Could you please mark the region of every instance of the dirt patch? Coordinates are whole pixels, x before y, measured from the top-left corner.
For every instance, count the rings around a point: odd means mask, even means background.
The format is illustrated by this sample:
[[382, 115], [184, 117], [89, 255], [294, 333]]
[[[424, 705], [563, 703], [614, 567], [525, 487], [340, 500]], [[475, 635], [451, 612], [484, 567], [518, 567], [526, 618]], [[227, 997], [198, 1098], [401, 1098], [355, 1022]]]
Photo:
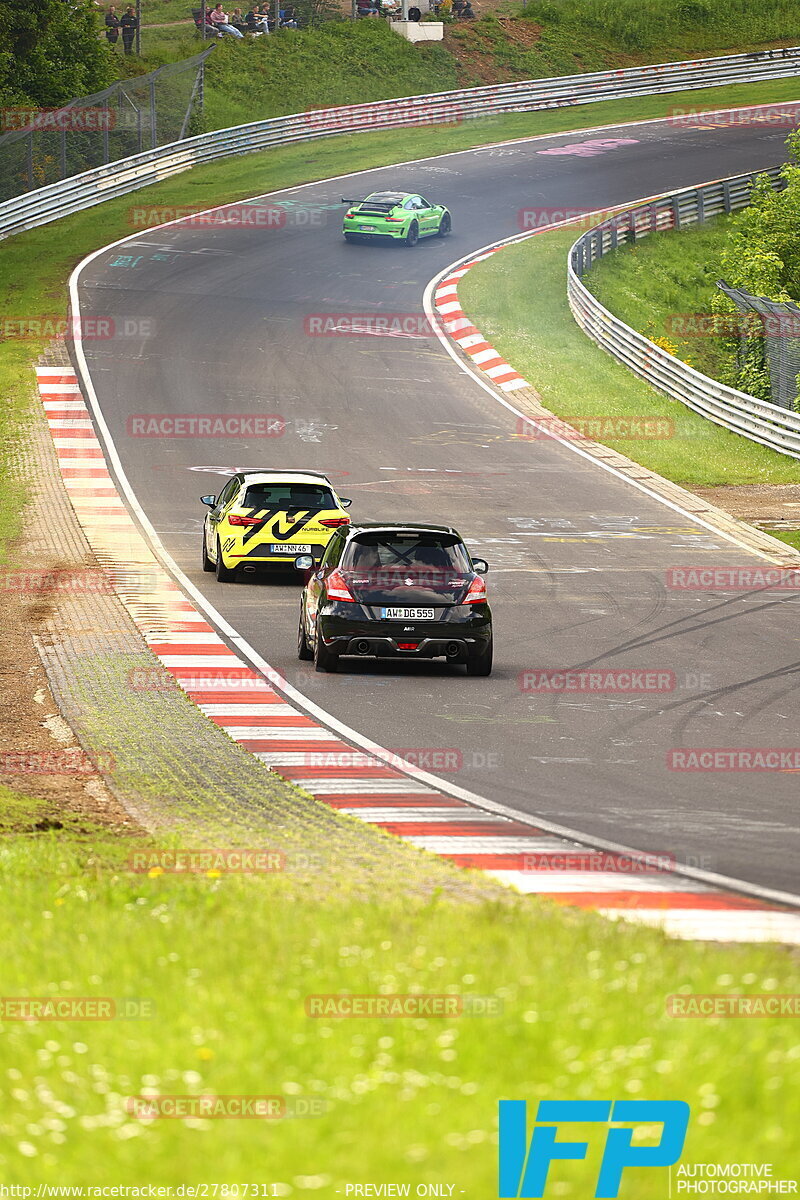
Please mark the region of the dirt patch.
[[800, 484], [783, 485], [749, 485], [704, 488], [699, 486], [692, 489], [696, 494], [737, 518], [762, 527], [800, 528]]
[[[61, 605], [71, 602], [63, 589], [65, 574], [77, 571], [74, 563], [26, 563], [24, 571], [5, 571], [1, 579], [12, 583], [2, 591], [4, 655], [0, 667], [0, 783], [14, 792], [18, 798], [5, 804], [0, 823], [0, 834], [45, 832], [66, 827], [75, 833], [96, 831], [99, 825], [114, 834], [142, 834], [139, 826], [117, 802], [59, 714], [34, 643], [44, 621], [50, 621]], [[24, 580], [34, 580], [28, 591], [23, 590]]]

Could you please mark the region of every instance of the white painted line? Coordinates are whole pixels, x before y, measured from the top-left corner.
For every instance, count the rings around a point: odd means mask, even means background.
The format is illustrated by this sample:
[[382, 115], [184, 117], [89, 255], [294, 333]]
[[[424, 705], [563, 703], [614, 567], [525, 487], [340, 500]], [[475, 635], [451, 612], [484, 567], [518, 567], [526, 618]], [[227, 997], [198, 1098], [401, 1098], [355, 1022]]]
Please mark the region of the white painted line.
[[773, 911], [686, 909], [614, 909], [602, 908], [597, 910], [602, 916], [660, 927], [670, 936], [682, 938], [726, 942], [776, 942], [792, 945], [800, 945], [800, 917], [794, 913]]
[[[491, 855], [505, 853], [511, 854], [526, 853], [539, 853], [542, 849], [543, 839], [534, 837], [526, 838], [514, 835], [508, 836], [479, 836], [469, 835], [461, 836], [453, 835], [410, 836], [405, 839], [419, 848], [443, 855], [452, 854]], [[581, 890], [586, 890], [585, 885]]]
[[594, 871], [589, 870], [566, 872], [544, 870], [534, 871], [523, 871], [487, 868], [486, 873], [526, 894], [564, 893], [619, 892], [691, 892], [701, 894], [714, 894], [712, 890], [697, 882], [679, 880], [674, 874], [636, 874]]
[[[399, 805], [392, 807], [365, 807], [337, 810], [371, 823], [390, 822], [396, 823], [465, 822], [476, 823], [497, 822], [498, 818], [492, 814], [484, 813], [477, 813], [467, 805], [453, 808], [417, 807]], [[563, 843], [556, 841], [555, 845], [563, 853]]]

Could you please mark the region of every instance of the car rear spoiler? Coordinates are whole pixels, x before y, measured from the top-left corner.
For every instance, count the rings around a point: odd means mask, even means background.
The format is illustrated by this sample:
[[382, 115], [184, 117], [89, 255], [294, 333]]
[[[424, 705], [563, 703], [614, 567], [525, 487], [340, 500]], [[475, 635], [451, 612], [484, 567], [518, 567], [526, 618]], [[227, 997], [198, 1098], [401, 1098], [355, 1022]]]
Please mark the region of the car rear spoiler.
[[342, 196], [341, 203], [349, 205], [369, 206], [366, 211], [383, 212], [391, 212], [397, 205], [396, 203], [388, 202], [369, 201], [365, 199], [346, 199]]

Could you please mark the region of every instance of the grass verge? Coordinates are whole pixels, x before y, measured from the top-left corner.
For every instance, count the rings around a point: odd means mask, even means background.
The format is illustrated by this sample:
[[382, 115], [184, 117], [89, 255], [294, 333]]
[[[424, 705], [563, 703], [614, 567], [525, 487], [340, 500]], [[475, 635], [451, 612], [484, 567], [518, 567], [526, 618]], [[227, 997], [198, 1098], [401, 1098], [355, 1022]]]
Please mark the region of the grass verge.
[[589, 340], [574, 321], [566, 297], [565, 267], [568, 250], [578, 235], [574, 229], [545, 233], [512, 247], [473, 268], [460, 283], [459, 294], [464, 308], [491, 343], [540, 393], [546, 406], [568, 422], [592, 418], [664, 418], [672, 432], [669, 437], [621, 439], [601, 436], [597, 439], [663, 476], [687, 487], [743, 484], [800, 482], [800, 464], [713, 425], [681, 404], [652, 389]]
[[[666, 1014], [666, 996], [678, 992], [799, 992], [800, 972], [790, 956], [769, 948], [731, 948], [665, 942], [659, 934], [534, 902], [461, 902], [416, 897], [413, 873], [385, 885], [369, 904], [350, 895], [342, 877], [297, 883], [289, 877], [132, 876], [124, 871], [115, 846], [82, 847], [64, 836], [1, 842], [5, 882], [1, 916], [5, 996], [135, 997], [150, 1004], [152, 1015], [140, 1019], [33, 1023], [4, 1020], [0, 1056], [0, 1088], [9, 1092], [0, 1117], [0, 1165], [5, 1183], [279, 1183], [278, 1196], [312, 1191], [332, 1198], [350, 1182], [442, 1182], [473, 1198], [495, 1195], [497, 1100], [501, 1097], [575, 1099], [593, 1096], [686, 1099], [694, 1111], [684, 1158], [707, 1162], [735, 1158], [746, 1147], [748, 1161], [772, 1161], [777, 1175], [792, 1175], [799, 1165], [791, 1134], [800, 1119], [800, 1098], [785, 1081], [800, 1052], [786, 1018], [677, 1020]], [[203, 1094], [283, 1096], [289, 1105], [322, 1101], [323, 1114], [307, 1120], [141, 1120], [127, 1111], [128, 1096]], [[306, 1016], [305, 996], [345, 992], [491, 997], [502, 1013], [484, 1017], [323, 1019]], [[558, 1168], [560, 1195], [587, 1196], [601, 1147], [591, 1136], [590, 1162]], [[629, 1173], [627, 1194], [654, 1200], [666, 1194], [665, 1171], [638, 1171]]]
[[[123, 1021], [29, 1023], [3, 1019], [0, 1043], [0, 1171], [6, 1184], [219, 1183], [280, 1184], [275, 1196], [313, 1191], [332, 1197], [349, 1182], [452, 1182], [457, 1192], [481, 1198], [496, 1194], [496, 1110], [499, 1097], [573, 1099], [594, 1096], [686, 1099], [694, 1106], [686, 1157], [707, 1161], [732, 1158], [746, 1145], [749, 1161], [772, 1161], [783, 1175], [797, 1171], [790, 1131], [798, 1126], [800, 1099], [783, 1085], [796, 1052], [789, 1021], [674, 1020], [665, 1014], [665, 997], [677, 991], [799, 992], [798, 967], [782, 949], [670, 944], [661, 935], [530, 900], [498, 903], [476, 887], [472, 900], [422, 897], [414, 872], [365, 882], [347, 866], [318, 878], [130, 876], [123, 868], [128, 846], [98, 836], [89, 847], [68, 829], [49, 833], [27, 826], [27, 797], [6, 796], [9, 822], [0, 835], [4, 995], [141, 997], [155, 1006], [150, 1017]], [[219, 164], [6, 242], [0, 272], [3, 317], [64, 311], [66, 273], [86, 252], [129, 231], [127, 213], [132, 204], [214, 204], [337, 172], [577, 123], [575, 112], [515, 117], [489, 124], [337, 139]], [[503, 1003], [502, 1017], [339, 1021], [307, 1018], [305, 995], [345, 991], [356, 993], [417, 991], [491, 997]], [[323, 1100], [327, 1110], [313, 1122], [138, 1120], [129, 1115], [125, 1098], [148, 1092], [186, 1095], [204, 1092]], [[13, 454], [34, 408], [29, 364], [42, 345], [7, 340], [0, 345], [0, 388], [5, 396], [0, 508], [6, 515], [4, 551], [19, 528], [23, 505]], [[591, 1162], [560, 1167], [560, 1195], [583, 1197], [596, 1173], [600, 1144], [592, 1139]], [[664, 1173], [637, 1171], [636, 1194], [644, 1200], [664, 1196]], [[618, 119], [634, 106], [587, 110], [586, 123]]]

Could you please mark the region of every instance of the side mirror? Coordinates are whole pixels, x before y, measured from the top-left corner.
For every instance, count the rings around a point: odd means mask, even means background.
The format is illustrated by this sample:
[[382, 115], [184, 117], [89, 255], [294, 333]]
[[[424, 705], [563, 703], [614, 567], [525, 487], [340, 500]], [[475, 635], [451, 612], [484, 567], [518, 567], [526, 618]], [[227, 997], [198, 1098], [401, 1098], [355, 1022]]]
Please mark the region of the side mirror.
[[200, 498], [202, 503], [210, 508], [214, 508], [216, 505], [216, 497], [212, 495], [207, 495]]
[[314, 565], [314, 558], [310, 555], [299, 555], [295, 557], [294, 564], [296, 569], [300, 571], [309, 571], [313, 569]]
[[489, 569], [489, 564], [483, 559], [477, 558], [473, 560], [473, 569], [480, 574], [485, 574]]
[[340, 497], [339, 500], [340, 505], [344, 508], [349, 508], [352, 503], [352, 498], [346, 498]]

